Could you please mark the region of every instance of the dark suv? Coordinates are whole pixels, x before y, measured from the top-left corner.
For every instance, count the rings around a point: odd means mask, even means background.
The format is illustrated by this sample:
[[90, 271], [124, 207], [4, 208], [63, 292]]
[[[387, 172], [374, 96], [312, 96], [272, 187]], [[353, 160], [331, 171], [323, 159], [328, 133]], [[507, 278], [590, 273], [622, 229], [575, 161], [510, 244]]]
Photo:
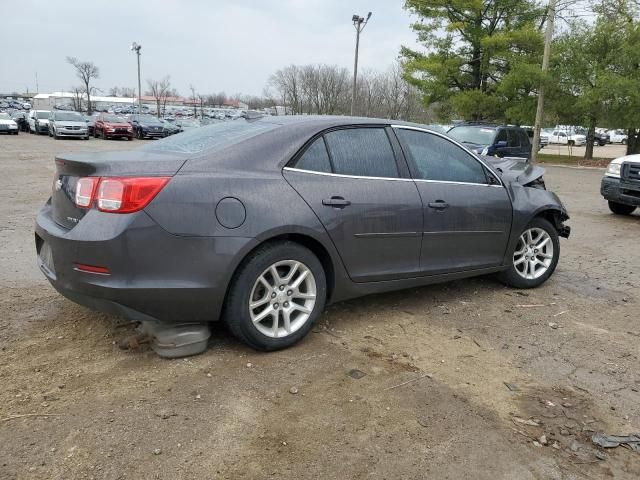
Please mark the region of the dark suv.
[[530, 158], [532, 147], [526, 131], [520, 127], [481, 123], [465, 123], [453, 127], [448, 131], [448, 135], [463, 144], [475, 153], [489, 156], [506, 157], [513, 157], [526, 159]]

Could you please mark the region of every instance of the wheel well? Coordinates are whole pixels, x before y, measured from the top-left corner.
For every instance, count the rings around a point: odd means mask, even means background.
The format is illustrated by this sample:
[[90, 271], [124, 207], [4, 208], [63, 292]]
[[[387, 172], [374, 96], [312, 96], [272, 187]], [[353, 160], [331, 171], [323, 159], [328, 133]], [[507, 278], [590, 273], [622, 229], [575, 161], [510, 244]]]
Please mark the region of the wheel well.
[[264, 247], [267, 244], [288, 241], [297, 243], [309, 249], [319, 260], [325, 272], [327, 288], [327, 305], [333, 294], [335, 283], [335, 271], [331, 257], [325, 247], [318, 241], [309, 236], [302, 234], [282, 234], [265, 240], [256, 246], [245, 255], [243, 259], [238, 265], [232, 276], [232, 280], [227, 288], [227, 293], [231, 283], [235, 277], [238, 271], [245, 262], [247, 258], [260, 248]]
[[543, 218], [551, 223], [555, 228], [560, 236], [569, 235], [565, 232], [567, 227], [563, 226], [563, 221], [569, 218], [559, 210], [552, 209], [548, 209], [538, 213], [534, 218]]

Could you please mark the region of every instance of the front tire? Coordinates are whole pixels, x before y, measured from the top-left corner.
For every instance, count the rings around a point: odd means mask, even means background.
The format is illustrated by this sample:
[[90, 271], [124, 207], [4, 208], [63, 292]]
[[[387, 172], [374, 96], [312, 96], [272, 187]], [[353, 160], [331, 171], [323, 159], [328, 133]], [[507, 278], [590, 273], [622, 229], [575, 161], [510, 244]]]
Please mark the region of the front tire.
[[543, 218], [538, 217], [533, 219], [525, 228], [519, 238], [511, 258], [510, 268], [499, 275], [499, 279], [505, 284], [512, 287], [524, 289], [537, 287], [543, 284], [553, 273], [557, 265], [560, 253], [560, 245], [558, 232], [550, 222]]
[[621, 143], [622, 145], [626, 145], [627, 144], [627, 140], [625, 139], [623, 139]]
[[239, 340], [257, 350], [272, 351], [290, 347], [305, 336], [323, 311], [326, 299], [326, 279], [324, 270], [318, 258], [308, 249], [294, 242], [265, 244], [249, 256], [238, 269], [230, 288], [225, 307], [224, 319], [230, 330]]
[[631, 205], [627, 205], [611, 201], [609, 200], [608, 205], [611, 212], [617, 215], [630, 215], [635, 211], [636, 207]]

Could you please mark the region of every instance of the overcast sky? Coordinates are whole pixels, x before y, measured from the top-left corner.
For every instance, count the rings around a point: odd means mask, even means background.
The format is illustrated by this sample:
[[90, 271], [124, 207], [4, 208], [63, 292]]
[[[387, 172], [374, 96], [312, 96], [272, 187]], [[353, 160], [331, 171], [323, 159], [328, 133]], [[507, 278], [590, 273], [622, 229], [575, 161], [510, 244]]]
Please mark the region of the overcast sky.
[[355, 12], [363, 16], [370, 10], [374, 13], [361, 38], [360, 68], [384, 70], [395, 60], [401, 45], [416, 46], [415, 36], [410, 27], [413, 18], [403, 8], [403, 0], [130, 0], [122, 2], [76, 2], [19, 0], [13, 14], [5, 16], [0, 33], [0, 44], [5, 46], [0, 54], [0, 92], [35, 90], [35, 76], [37, 71], [40, 92], [67, 90], [79, 84], [72, 67], [65, 62], [66, 55], [92, 61], [100, 68], [100, 77], [94, 84], [106, 92], [113, 86], [135, 87], [137, 83], [135, 56], [128, 48], [134, 40], [142, 45], [142, 68], [143, 90], [147, 79], [170, 75], [173, 85], [185, 96], [191, 82], [201, 94], [223, 91], [230, 95], [237, 93], [261, 94], [271, 73], [288, 64], [324, 63], [335, 64], [352, 69], [355, 31], [350, 19]]

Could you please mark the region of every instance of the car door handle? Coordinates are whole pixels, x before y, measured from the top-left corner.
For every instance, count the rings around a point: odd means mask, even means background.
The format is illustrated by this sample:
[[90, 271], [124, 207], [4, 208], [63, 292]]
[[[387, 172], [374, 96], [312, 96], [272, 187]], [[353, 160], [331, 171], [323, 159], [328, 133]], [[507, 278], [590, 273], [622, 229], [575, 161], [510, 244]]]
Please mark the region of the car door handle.
[[346, 200], [342, 197], [338, 196], [332, 196], [331, 198], [322, 200], [322, 204], [326, 206], [329, 206], [340, 209], [350, 205], [351, 203], [350, 201]]
[[438, 201], [428, 203], [428, 207], [436, 209], [440, 210], [443, 210], [449, 207], [449, 204], [441, 200], [436, 200]]

